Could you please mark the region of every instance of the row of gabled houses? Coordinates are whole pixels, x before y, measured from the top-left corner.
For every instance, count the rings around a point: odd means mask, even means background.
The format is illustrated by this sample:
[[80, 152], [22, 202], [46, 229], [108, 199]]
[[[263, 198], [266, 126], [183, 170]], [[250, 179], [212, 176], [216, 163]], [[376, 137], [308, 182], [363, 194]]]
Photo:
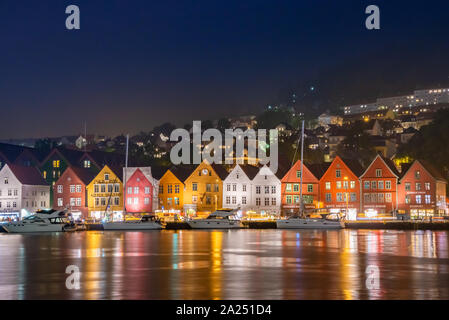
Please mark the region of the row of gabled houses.
[[58, 208], [70, 207], [73, 215], [79, 217], [101, 219], [106, 213], [121, 216], [124, 210], [131, 213], [148, 212], [184, 213], [189, 214], [208, 212], [221, 208], [240, 208], [243, 214], [252, 212], [270, 215], [293, 214], [299, 210], [300, 179], [303, 174], [303, 202], [306, 209], [321, 209], [328, 212], [369, 213], [408, 213], [413, 216], [436, 215], [446, 214], [446, 182], [440, 173], [424, 161], [416, 161], [399, 171], [391, 160], [378, 155], [367, 168], [362, 168], [357, 161], [344, 159], [337, 156], [331, 164], [303, 164], [302, 173], [300, 160], [290, 168], [280, 169], [274, 174], [268, 166], [259, 167], [244, 165], [229, 167], [204, 162], [195, 166], [175, 166], [167, 170], [145, 167], [132, 167], [124, 169], [119, 156], [83, 153], [77, 154], [72, 151], [55, 149], [35, 166], [11, 163], [4, 164], [0, 172], [0, 215], [23, 215], [41, 208]]

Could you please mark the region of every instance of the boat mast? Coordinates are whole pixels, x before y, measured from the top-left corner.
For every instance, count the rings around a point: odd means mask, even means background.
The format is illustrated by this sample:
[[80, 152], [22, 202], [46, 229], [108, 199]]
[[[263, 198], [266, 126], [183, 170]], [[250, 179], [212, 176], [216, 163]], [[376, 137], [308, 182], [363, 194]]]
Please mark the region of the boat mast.
[[123, 203], [123, 213], [125, 216], [126, 212], [126, 201], [127, 187], [126, 189], [127, 181], [127, 177], [128, 159], [129, 138], [129, 134], [127, 134], [126, 139], [126, 149], [125, 162], [124, 179], [124, 187], [123, 192], [124, 196]]
[[302, 218], [303, 214], [303, 195], [302, 197], [303, 189], [303, 162], [304, 142], [304, 120], [302, 120], [302, 124], [301, 141], [301, 154], [300, 173], [300, 199], [299, 204], [300, 208], [299, 209], [300, 215]]

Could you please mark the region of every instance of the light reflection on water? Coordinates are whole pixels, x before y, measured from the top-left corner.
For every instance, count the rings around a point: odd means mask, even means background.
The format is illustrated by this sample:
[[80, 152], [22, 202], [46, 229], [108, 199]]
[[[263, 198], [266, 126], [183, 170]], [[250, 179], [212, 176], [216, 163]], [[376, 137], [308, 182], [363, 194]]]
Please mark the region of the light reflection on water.
[[[0, 299], [356, 299], [449, 299], [449, 232], [443, 231], [342, 230], [335, 231], [253, 230], [209, 231], [182, 230], [178, 231], [132, 232], [106, 232], [96, 231], [76, 233], [28, 235], [0, 234]], [[67, 265], [77, 265], [81, 272], [81, 290], [68, 290], [65, 286]], [[366, 266], [377, 266], [380, 271], [379, 287], [369, 290], [366, 286]]]

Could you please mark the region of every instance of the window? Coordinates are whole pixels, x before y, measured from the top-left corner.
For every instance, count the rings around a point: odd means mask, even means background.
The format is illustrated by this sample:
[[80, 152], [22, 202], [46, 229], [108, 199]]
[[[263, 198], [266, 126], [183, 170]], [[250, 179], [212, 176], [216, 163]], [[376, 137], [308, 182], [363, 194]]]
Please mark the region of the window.
[[206, 205], [210, 205], [212, 203], [211, 200], [211, 196], [207, 196], [206, 199]]
[[336, 196], [336, 201], [338, 202], [342, 202], [343, 200], [342, 193], [337, 193]]
[[237, 191], [237, 185], [235, 184], [232, 185], [232, 190], [233, 192]]
[[343, 185], [344, 189], [348, 189], [348, 181], [343, 181]]
[[370, 203], [371, 198], [369, 193], [365, 193], [363, 199], [364, 197], [364, 203]]
[[425, 184], [425, 190], [430, 190], [430, 184], [431, 183], [427, 182]]
[[[175, 205], [179, 205], [179, 197], [174, 197], [174, 203]], [[144, 198], [147, 199], [149, 198]]]
[[[256, 198], [256, 206], [260, 206], [261, 204], [261, 199], [260, 198]], [[290, 196], [287, 196], [287, 203], [291, 203], [291, 195], [290, 198], [290, 202], [288, 202], [288, 197]]]
[[101, 204], [102, 206], [106, 206], [106, 198], [101, 198]]
[[376, 169], [375, 173], [376, 175], [376, 177], [382, 177], [382, 169]]
[[197, 183], [192, 183], [192, 191], [197, 191], [198, 189]]
[[271, 205], [274, 206], [276, 205], [276, 198], [272, 198], [271, 201]]
[[246, 184], [243, 184], [242, 187], [242, 191], [245, 192], [246, 192]]
[[99, 185], [102, 187], [100, 189], [102, 193], [105, 193], [106, 191], [106, 185], [104, 184]]
[[226, 185], [226, 189], [229, 193], [231, 190], [231, 185], [229, 184]]
[[389, 190], [390, 188], [391, 190], [391, 181], [385, 181], [385, 188]]
[[226, 204], [229, 205], [230, 203], [230, 196], [226, 196]]
[[145, 197], [144, 200], [144, 204], [147, 205], [148, 205], [150, 201], [148, 200], [151, 200], [147, 197]]
[[57, 192], [59, 193], [63, 193], [63, 185], [57, 185]]
[[264, 198], [264, 204], [265, 206], [269, 206], [270, 202], [270, 198]]
[[299, 170], [296, 171], [296, 176], [297, 178], [301, 178], [301, 171]]
[[96, 184], [94, 186], [94, 193], [99, 193], [99, 186], [100, 185]]
[[421, 183], [417, 182], [415, 186], [416, 187], [416, 191], [420, 191], [421, 189]]
[[242, 204], [245, 205], [247, 204], [246, 198], [244, 195], [242, 198]]
[[139, 187], [134, 187], [134, 194], [139, 194]]
[[331, 188], [331, 183], [329, 182], [325, 182], [325, 188], [326, 190], [330, 190]]
[[167, 198], [167, 206], [171, 206], [172, 204], [172, 198]]
[[114, 200], [114, 205], [117, 206], [120, 204], [120, 198], [119, 197], [115, 197]]
[[379, 193], [378, 196], [378, 201], [379, 203], [383, 203], [385, 202], [384, 198], [384, 194], [383, 193]]
[[292, 202], [292, 196], [291, 195], [287, 195], [286, 198], [286, 202], [287, 204], [291, 204]]
[[214, 192], [219, 192], [219, 184], [214, 184]]
[[431, 195], [425, 195], [425, 202], [426, 204], [430, 204], [431, 202]]
[[212, 188], [211, 190], [211, 184], [206, 184], [206, 192], [211, 192]]
[[100, 203], [99, 198], [95, 198], [95, 206], [99, 206]]
[[410, 199], [411, 201], [410, 195], [406, 195], [405, 198], [405, 202], [406, 204], [410, 204]]
[[415, 172], [415, 179], [419, 180], [420, 178], [420, 171], [418, 170], [416, 171]]
[[75, 206], [76, 204], [76, 199], [74, 198], [70, 198], [70, 204], [71, 206]]
[[59, 168], [60, 166], [60, 160], [53, 160], [53, 167], [55, 168]]
[[91, 167], [91, 163], [90, 160], [84, 160], [84, 168], [90, 168]]
[[382, 181], [378, 181], [378, 189], [384, 189], [384, 182]]
[[70, 193], [75, 193], [75, 185], [70, 185]]
[[377, 185], [376, 181], [372, 181], [371, 184], [371, 189], [375, 190], [377, 187]]
[[392, 194], [390, 193], [386, 193], [385, 196], [385, 200], [386, 202], [390, 202], [391, 204], [392, 200]]
[[293, 198], [294, 203], [297, 204], [299, 203], [299, 199], [300, 199], [298, 195], [295, 195]]
[[269, 194], [270, 190], [270, 186], [264, 186], [265, 194]]
[[159, 186], [159, 193], [162, 194], [163, 194], [163, 186], [161, 183]]
[[107, 181], [109, 180], [109, 173], [105, 173], [104, 176], [104, 180]]
[[417, 204], [421, 204], [421, 195], [416, 195], [416, 198], [415, 199]]
[[57, 202], [59, 207], [62, 207], [63, 205], [63, 199], [62, 198], [58, 198]]
[[82, 191], [82, 186], [80, 185], [76, 185], [76, 191], [77, 193], [81, 193]]
[[127, 187], [127, 194], [132, 194], [132, 187]]
[[286, 190], [284, 191], [289, 192], [293, 191], [292, 190], [292, 185], [290, 184], [286, 184]]
[[353, 189], [355, 188], [355, 183], [356, 185], [355, 181], [350, 181], [350, 188]]
[[357, 201], [357, 196], [355, 192], [351, 192], [350, 195], [350, 201], [353, 202]]
[[167, 193], [171, 194], [173, 190], [173, 186], [171, 185], [167, 185]]
[[111, 184], [107, 184], [107, 187], [108, 193], [112, 193], [113, 189], [113, 185]]
[[312, 184], [308, 184], [307, 187], [307, 192], [311, 193], [312, 191], [313, 193], [313, 185]]
[[119, 191], [120, 193], [120, 183], [119, 185], [118, 183], [114, 185], [114, 192], [118, 193]]
[[341, 178], [341, 170], [337, 169], [339, 170], [336, 170], [336, 178]]
[[260, 194], [261, 192], [261, 186], [256, 186], [256, 194]]
[[76, 198], [76, 206], [81, 206], [81, 198]]
[[[150, 187], [145, 187], [144, 192], [146, 193], [144, 194], [149, 194], [150, 192]], [[175, 188], [175, 193], [179, 193], [179, 185], [176, 185]]]
[[341, 181], [337, 181], [336, 183], [336, 187], [337, 189], [341, 189], [342, 186]]
[[405, 189], [406, 191], [410, 191], [411, 189], [411, 184], [407, 182], [405, 184]]
[[7, 177], [5, 177], [4, 180], [4, 184], [9, 184], [9, 181]]
[[294, 184], [293, 187], [293, 191], [295, 192], [299, 192], [299, 184]]
[[326, 193], [325, 196], [325, 201], [327, 202], [331, 202], [332, 201], [332, 197], [331, 193]]
[[236, 196], [232, 196], [232, 204], [235, 205], [237, 203]]
[[139, 199], [140, 198], [135, 197], [133, 203], [135, 204], [133, 205], [138, 205]]
[[8, 196], [12, 196], [12, 189], [8, 189]]
[[271, 186], [271, 193], [274, 194], [276, 193], [276, 186]]

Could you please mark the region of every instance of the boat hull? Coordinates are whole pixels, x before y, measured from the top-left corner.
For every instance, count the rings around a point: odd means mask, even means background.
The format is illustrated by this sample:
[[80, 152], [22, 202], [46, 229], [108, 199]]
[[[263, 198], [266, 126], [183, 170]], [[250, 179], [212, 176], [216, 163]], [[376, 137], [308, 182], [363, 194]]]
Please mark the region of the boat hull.
[[107, 223], [103, 223], [103, 226], [104, 230], [118, 230], [125, 231], [130, 230], [128, 231], [141, 230], [161, 230], [162, 226], [158, 223], [154, 222], [147, 222], [143, 223], [137, 222], [111, 222]]
[[345, 228], [344, 221], [323, 221], [310, 219], [288, 219], [286, 220], [277, 220], [276, 225], [278, 229], [341, 229]]
[[11, 233], [32, 233], [55, 232], [63, 232], [63, 225], [61, 224], [29, 224], [14, 223], [10, 224], [7, 224], [3, 225], [3, 228], [6, 232]]
[[193, 229], [237, 229], [242, 227], [240, 221], [223, 221], [210, 219], [207, 219], [203, 220], [192, 220], [187, 222], [188, 225]]

